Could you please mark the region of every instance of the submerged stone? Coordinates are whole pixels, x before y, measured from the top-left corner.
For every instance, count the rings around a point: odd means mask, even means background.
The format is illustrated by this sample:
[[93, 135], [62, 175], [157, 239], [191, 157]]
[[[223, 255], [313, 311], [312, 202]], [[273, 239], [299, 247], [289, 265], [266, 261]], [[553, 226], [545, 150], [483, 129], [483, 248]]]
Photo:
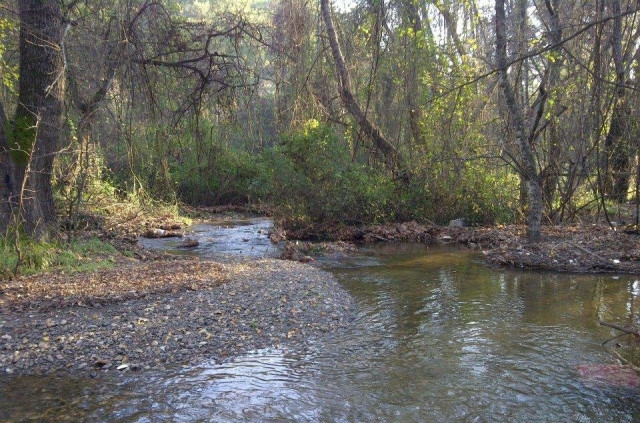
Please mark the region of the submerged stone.
[[612, 364], [582, 364], [577, 366], [577, 370], [581, 378], [586, 382], [601, 385], [624, 387], [636, 387], [640, 386], [640, 378], [635, 370], [631, 367]]

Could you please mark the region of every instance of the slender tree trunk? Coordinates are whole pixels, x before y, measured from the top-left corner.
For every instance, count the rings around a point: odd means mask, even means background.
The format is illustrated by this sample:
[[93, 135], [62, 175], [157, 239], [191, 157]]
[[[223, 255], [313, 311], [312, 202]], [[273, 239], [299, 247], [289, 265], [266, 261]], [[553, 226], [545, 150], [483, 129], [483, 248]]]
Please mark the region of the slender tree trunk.
[[549, 130], [549, 141], [550, 143], [548, 157], [548, 162], [545, 168], [541, 170], [540, 175], [541, 184], [543, 192], [544, 205], [546, 208], [546, 216], [553, 219], [553, 206], [558, 184], [560, 174], [559, 169], [560, 165], [558, 162], [561, 152], [560, 143], [560, 138], [558, 135], [557, 125], [552, 124]]
[[630, 176], [629, 172], [630, 156], [629, 140], [627, 138], [630, 113], [628, 102], [626, 98], [624, 57], [622, 50], [622, 24], [620, 0], [611, 0], [611, 13], [616, 16], [613, 20], [613, 31], [611, 40], [613, 57], [616, 74], [616, 79], [615, 102], [613, 108], [611, 121], [605, 141], [605, 156], [607, 173], [605, 187], [605, 193], [609, 194], [611, 199], [619, 203], [625, 203], [630, 185]]
[[333, 57], [338, 74], [338, 82], [340, 95], [343, 105], [356, 121], [365, 135], [374, 142], [374, 146], [386, 157], [388, 166], [393, 167], [397, 158], [397, 152], [394, 146], [386, 140], [382, 133], [368, 118], [359, 105], [352, 92], [349, 74], [343, 57], [331, 15], [329, 0], [321, 0], [321, 8], [323, 19], [325, 23]]
[[543, 205], [542, 191], [539, 177], [536, 167], [535, 159], [528, 137], [525, 133], [525, 121], [522, 109], [517, 103], [515, 94], [509, 80], [506, 41], [506, 18], [504, 0], [495, 0], [496, 24], [496, 57], [499, 70], [500, 85], [515, 128], [516, 141], [520, 152], [520, 170], [527, 188], [528, 199], [527, 226], [527, 238], [532, 242], [538, 242], [541, 237], [541, 221]]
[[18, 103], [9, 138], [12, 160], [15, 166], [17, 182], [26, 177], [25, 191], [20, 193], [21, 199], [20, 220], [27, 234], [38, 237], [46, 237], [51, 231], [55, 231], [57, 222], [52, 190], [51, 177], [54, 157], [59, 147], [59, 136], [62, 123], [63, 65], [61, 44], [63, 31], [63, 24], [59, 0], [19, 0], [20, 40], [19, 92]]
[[[457, 22], [454, 16], [451, 12], [449, 8], [449, 3], [445, 4], [444, 2], [433, 2], [442, 16], [443, 17], [448, 34], [452, 41], [456, 50], [456, 51], [460, 58], [464, 57], [466, 55], [464, 46], [458, 35], [457, 30]], [[412, 0], [408, 1], [413, 5]]]
[[419, 37], [423, 36], [422, 32], [423, 26], [418, 10], [413, 2], [409, 1], [406, 6], [407, 17], [409, 24], [413, 31], [409, 38], [412, 51], [408, 55], [412, 58], [411, 63], [408, 63], [406, 100], [408, 109], [409, 127], [411, 134], [414, 143], [422, 146], [426, 146], [426, 140], [420, 127], [420, 119], [422, 115], [422, 111], [419, 102], [419, 67], [416, 55], [416, 51], [418, 51]]
[[9, 149], [9, 143], [6, 131], [8, 123], [2, 102], [0, 102], [0, 236], [5, 233], [13, 214], [15, 195], [15, 171], [13, 161]]
[[[548, 130], [550, 142], [548, 158], [546, 167], [540, 171], [540, 181], [543, 192], [544, 205], [547, 209], [547, 216], [552, 218], [554, 200], [560, 175], [560, 166], [558, 159], [562, 151], [556, 122], [552, 121], [549, 126]], [[555, 57], [549, 65], [547, 82], [542, 81], [541, 90], [545, 93], [540, 99], [540, 107], [544, 106], [549, 95], [554, 96], [553, 90], [554, 90], [560, 77], [560, 72], [564, 64], [563, 57]], [[558, 12], [559, 6], [559, 0], [545, 0], [545, 4], [549, 15], [549, 37], [552, 43], [556, 45], [560, 45], [562, 38], [562, 28], [560, 24]], [[544, 110], [540, 108], [539, 113], [541, 116]], [[555, 54], [557, 50], [553, 49], [551, 54]], [[530, 141], [534, 135], [530, 134]], [[536, 131], [536, 127], [531, 130]], [[553, 120], [557, 120], [554, 116]]]
[[106, 69], [105, 74], [100, 84], [87, 102], [80, 96], [78, 87], [73, 83], [73, 79], [69, 78], [70, 82], [69, 86], [72, 98], [80, 114], [77, 129], [78, 137], [80, 144], [73, 160], [76, 171], [74, 191], [67, 205], [66, 218], [71, 228], [75, 228], [74, 219], [82, 203], [89, 176], [89, 172], [91, 151], [91, 138], [95, 116], [100, 106], [108, 94], [123, 59], [124, 49], [126, 44], [122, 39], [110, 51], [106, 61]]

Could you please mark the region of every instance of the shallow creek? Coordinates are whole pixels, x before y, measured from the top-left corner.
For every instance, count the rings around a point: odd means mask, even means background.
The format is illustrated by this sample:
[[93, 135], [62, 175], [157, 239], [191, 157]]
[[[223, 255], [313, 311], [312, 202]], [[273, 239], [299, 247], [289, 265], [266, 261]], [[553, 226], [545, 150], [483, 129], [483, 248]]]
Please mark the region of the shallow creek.
[[[630, 276], [586, 276], [508, 271], [486, 267], [479, 256], [464, 250], [408, 244], [384, 244], [369, 246], [351, 258], [321, 259], [317, 264], [335, 274], [360, 305], [358, 318], [350, 329], [315, 342], [307, 353], [273, 350], [260, 350], [219, 366], [208, 362], [196, 367], [100, 376], [96, 379], [42, 378], [15, 378], [0, 388], [0, 420], [163, 422], [167, 421], [240, 422], [248, 421], [353, 422], [384, 421], [406, 422], [491, 421], [575, 421], [579, 422], [640, 421], [640, 391], [636, 388], [594, 383], [580, 378], [576, 366], [587, 363], [613, 363], [612, 355], [601, 343], [616, 334], [598, 325], [599, 320], [619, 321], [633, 318], [640, 281]], [[277, 255], [265, 234], [271, 224], [262, 218], [240, 222], [199, 225], [194, 228], [201, 245], [193, 253], [220, 259]], [[173, 249], [179, 240], [144, 241], [149, 248]]]

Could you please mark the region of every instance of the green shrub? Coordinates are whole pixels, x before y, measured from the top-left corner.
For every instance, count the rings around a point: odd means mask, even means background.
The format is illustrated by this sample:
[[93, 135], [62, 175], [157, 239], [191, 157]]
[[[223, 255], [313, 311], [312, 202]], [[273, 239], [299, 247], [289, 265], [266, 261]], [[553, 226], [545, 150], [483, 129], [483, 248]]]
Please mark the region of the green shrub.
[[297, 227], [311, 223], [359, 221], [366, 222], [379, 222], [392, 218], [396, 186], [391, 178], [365, 164], [353, 161], [348, 146], [338, 138], [330, 127], [311, 119], [300, 132], [283, 137], [279, 145], [263, 153], [259, 161], [257, 176], [251, 188], [255, 196], [273, 205], [280, 218], [286, 219], [289, 226]]
[[236, 151], [227, 147], [217, 147], [204, 159], [199, 159], [195, 156], [189, 157], [185, 163], [175, 163], [171, 171], [171, 176], [176, 186], [178, 198], [190, 204], [201, 205], [236, 204], [243, 204], [249, 202], [250, 187], [256, 175], [256, 167], [255, 160], [249, 153], [242, 151]]

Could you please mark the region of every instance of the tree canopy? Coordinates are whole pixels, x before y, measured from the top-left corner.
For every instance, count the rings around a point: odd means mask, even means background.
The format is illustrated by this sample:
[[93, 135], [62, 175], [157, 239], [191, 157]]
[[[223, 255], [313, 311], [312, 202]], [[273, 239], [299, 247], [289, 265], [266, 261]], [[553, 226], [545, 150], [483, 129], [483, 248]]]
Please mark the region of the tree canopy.
[[0, 229], [14, 228], [36, 237], [54, 236], [61, 229], [78, 227], [81, 213], [106, 190], [117, 196], [140, 195], [199, 205], [248, 202], [269, 204], [292, 227], [327, 221], [375, 222], [417, 220], [443, 223], [460, 216], [475, 224], [527, 222], [530, 241], [539, 240], [541, 224], [570, 221], [589, 211], [612, 221], [611, 211], [631, 201], [639, 216], [638, 115], [637, 92], [640, 51], [637, 3], [629, 0], [566, 1], [550, 0], [413, 0], [340, 2], [296, 0], [255, 1], [246, 3], [180, 0], [62, 1], [11, 0], [0, 8], [0, 191]]

